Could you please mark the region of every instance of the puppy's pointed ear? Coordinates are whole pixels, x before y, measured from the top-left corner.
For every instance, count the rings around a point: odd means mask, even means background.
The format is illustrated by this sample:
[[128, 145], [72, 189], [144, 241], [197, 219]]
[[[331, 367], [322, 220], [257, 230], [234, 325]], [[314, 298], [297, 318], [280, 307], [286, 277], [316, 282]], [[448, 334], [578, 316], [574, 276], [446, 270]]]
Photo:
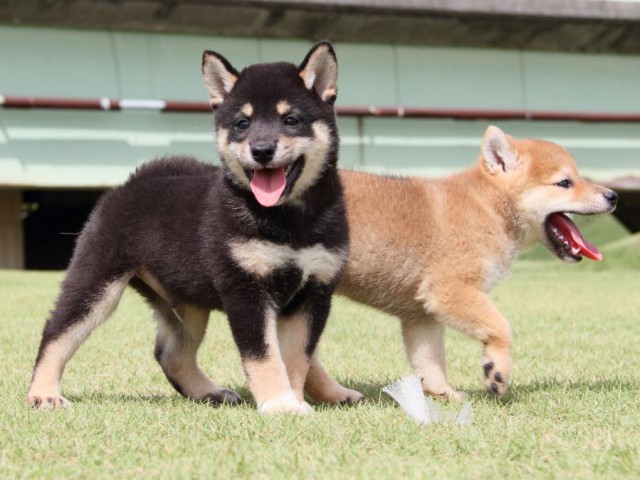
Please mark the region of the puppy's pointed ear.
[[322, 41], [315, 45], [308, 53], [300, 65], [298, 70], [300, 76], [303, 80], [306, 87], [310, 90], [314, 90], [320, 97], [323, 101], [332, 105], [335, 102], [337, 94], [337, 80], [338, 68], [336, 56], [331, 44], [327, 41]]
[[221, 55], [215, 52], [209, 51], [204, 51], [202, 61], [202, 68], [203, 80], [210, 97], [210, 103], [213, 110], [220, 106], [237, 81], [239, 74], [231, 64]]
[[510, 141], [510, 137], [503, 132], [500, 128], [493, 126], [489, 126], [485, 132], [482, 142], [481, 150], [484, 164], [491, 175], [503, 174], [514, 170], [518, 165], [518, 160], [517, 155]]

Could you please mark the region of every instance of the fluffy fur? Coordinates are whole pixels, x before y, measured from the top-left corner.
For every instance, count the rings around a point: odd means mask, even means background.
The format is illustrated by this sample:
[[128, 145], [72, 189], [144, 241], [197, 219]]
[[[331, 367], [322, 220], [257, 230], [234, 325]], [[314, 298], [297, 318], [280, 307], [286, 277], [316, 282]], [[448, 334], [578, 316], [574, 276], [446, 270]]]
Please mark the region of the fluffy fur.
[[[424, 392], [458, 398], [463, 396], [449, 385], [446, 372], [444, 334], [445, 326], [452, 327], [483, 343], [482, 369], [486, 388], [497, 395], [505, 394], [510, 378], [512, 340], [509, 322], [487, 295], [493, 286], [507, 274], [519, 251], [541, 242], [563, 261], [574, 262], [582, 259], [575, 241], [554, 231], [554, 223], [571, 221], [561, 213], [597, 214], [613, 211], [617, 198], [616, 193], [580, 178], [571, 154], [557, 144], [539, 140], [515, 140], [495, 127], [489, 127], [483, 139], [480, 158], [474, 166], [460, 173], [441, 179], [393, 178], [342, 170], [351, 236], [351, 254], [338, 293], [399, 317], [406, 351], [415, 374], [421, 378]], [[323, 382], [322, 371], [313, 370], [308, 382]], [[581, 252], [597, 257], [593, 246], [586, 246]]]
[[[59, 297], [44, 330], [27, 401], [32, 406], [66, 406], [69, 402], [61, 395], [60, 380], [65, 365], [88, 335], [111, 315], [127, 285], [131, 285], [147, 299], [159, 324], [154, 354], [170, 383], [184, 396], [198, 401], [236, 403], [242, 400], [236, 392], [217, 385], [200, 370], [195, 357], [206, 330], [210, 309], [225, 310], [241, 355], [249, 389], [262, 413], [288, 412], [302, 414], [312, 411], [302, 396], [305, 379], [330, 309], [331, 296], [345, 265], [348, 249], [348, 234], [342, 190], [336, 170], [337, 136], [333, 106], [336, 89], [337, 62], [331, 45], [322, 41], [310, 51], [299, 67], [288, 63], [253, 65], [238, 73], [222, 55], [207, 51], [203, 57], [203, 78], [215, 113], [217, 142], [222, 164], [218, 167], [179, 157], [164, 158], [141, 167], [125, 184], [103, 196], [80, 236]], [[319, 401], [352, 403], [362, 396], [331, 381], [310, 392]]]

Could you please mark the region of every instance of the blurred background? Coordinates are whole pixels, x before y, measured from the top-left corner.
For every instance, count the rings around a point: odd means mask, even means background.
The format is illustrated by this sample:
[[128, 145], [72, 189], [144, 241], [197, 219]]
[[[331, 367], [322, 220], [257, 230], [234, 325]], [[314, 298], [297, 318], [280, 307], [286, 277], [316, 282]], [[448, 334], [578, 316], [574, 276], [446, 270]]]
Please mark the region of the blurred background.
[[326, 38], [334, 43], [340, 67], [337, 108], [341, 139], [341, 166], [372, 171], [439, 176], [471, 164], [478, 156], [481, 136], [488, 124], [496, 124], [515, 137], [539, 137], [560, 143], [573, 153], [584, 176], [616, 188], [621, 194], [616, 224], [608, 223], [617, 236], [640, 231], [640, 1], [626, 0], [278, 0], [10, 0], [0, 3], [0, 268], [65, 269], [76, 237], [101, 192], [120, 183], [141, 163], [162, 155], [185, 154], [216, 163], [212, 117], [199, 71], [203, 49], [219, 51], [238, 69], [252, 63], [284, 60], [299, 63], [313, 43]]

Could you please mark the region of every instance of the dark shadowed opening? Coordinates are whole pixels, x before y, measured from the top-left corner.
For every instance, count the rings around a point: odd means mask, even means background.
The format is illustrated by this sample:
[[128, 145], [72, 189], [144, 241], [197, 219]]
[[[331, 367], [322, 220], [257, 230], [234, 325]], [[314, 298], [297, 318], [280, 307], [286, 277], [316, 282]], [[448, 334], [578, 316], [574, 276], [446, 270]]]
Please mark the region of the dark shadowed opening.
[[24, 214], [24, 244], [25, 268], [36, 270], [57, 270], [66, 269], [70, 260], [77, 237], [102, 192], [98, 190], [25, 190], [23, 194]]
[[624, 190], [617, 193], [619, 194], [618, 207], [614, 213], [619, 220], [628, 228], [631, 233], [635, 233], [640, 232], [640, 191], [636, 190]]

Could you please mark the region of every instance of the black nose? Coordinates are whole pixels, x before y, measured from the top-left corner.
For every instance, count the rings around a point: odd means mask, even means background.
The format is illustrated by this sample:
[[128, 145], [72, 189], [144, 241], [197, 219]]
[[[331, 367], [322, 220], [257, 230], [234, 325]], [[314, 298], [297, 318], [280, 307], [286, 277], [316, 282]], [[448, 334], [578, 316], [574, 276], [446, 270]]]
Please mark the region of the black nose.
[[271, 143], [264, 142], [260, 142], [251, 146], [251, 153], [255, 161], [256, 161], [262, 164], [266, 164], [272, 160], [275, 152], [275, 145]]
[[618, 194], [614, 191], [608, 191], [603, 194], [603, 195], [612, 206], [616, 206], [618, 198]]

